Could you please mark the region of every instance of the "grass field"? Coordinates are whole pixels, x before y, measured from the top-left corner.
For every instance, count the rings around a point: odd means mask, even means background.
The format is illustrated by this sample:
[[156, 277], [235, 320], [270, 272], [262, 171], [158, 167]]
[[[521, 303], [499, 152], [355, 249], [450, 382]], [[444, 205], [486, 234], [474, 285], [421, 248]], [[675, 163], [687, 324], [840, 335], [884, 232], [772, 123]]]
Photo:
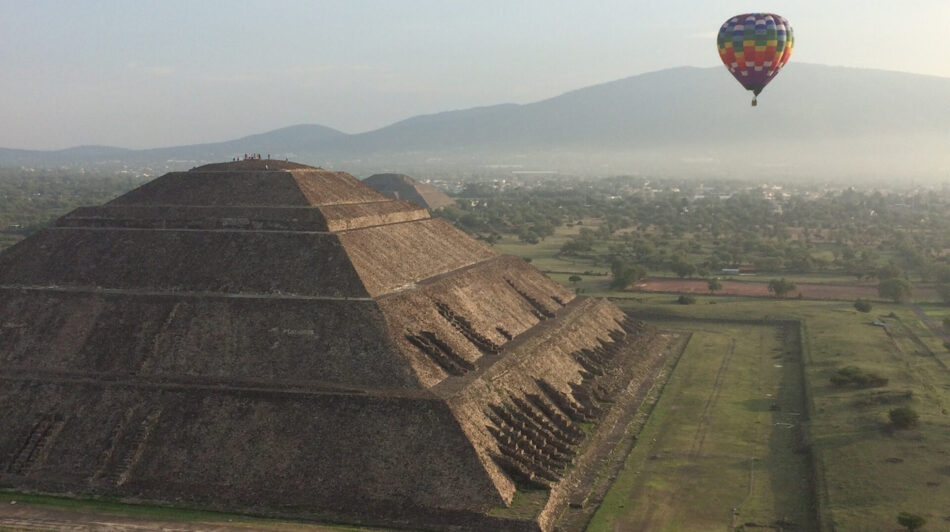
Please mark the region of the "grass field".
[[779, 521], [812, 530], [809, 461], [799, 450], [803, 403], [798, 345], [790, 350], [787, 327], [731, 324], [699, 321], [653, 322], [667, 329], [688, 329], [694, 333], [626, 464], [591, 524], [590, 530], [662, 530], [719, 531], [747, 522], [770, 525]]
[[[633, 313], [725, 320], [793, 319], [804, 323], [805, 388], [809, 405], [808, 442], [815, 458], [815, 479], [822, 530], [899, 530], [895, 517], [900, 510], [921, 514], [929, 520], [925, 530], [950, 530], [950, 375], [947, 352], [939, 338], [923, 324], [910, 305], [876, 304], [870, 315], [856, 312], [848, 302], [786, 301], [698, 296], [697, 305], [674, 305], [675, 296], [655, 294], [626, 294], [617, 302]], [[718, 510], [719, 530], [728, 528], [719, 505], [729, 505], [725, 500], [691, 505], [689, 497], [704, 498], [696, 486], [710, 485], [705, 473], [724, 480], [727, 494], [734, 488], [725, 463], [702, 462], [708, 467], [699, 476], [675, 476], [683, 464], [654, 459], [653, 438], [645, 433], [629, 458], [627, 471], [641, 474], [618, 480], [591, 529], [621, 530], [616, 523], [636, 523], [646, 515], [639, 500], [651, 492], [652, 519], [669, 518], [650, 530], [704, 530], [695, 522], [687, 522], [677, 508], [686, 507], [688, 514], [710, 515]], [[697, 430], [698, 401], [679, 403], [676, 396], [704, 393], [680, 384], [690, 378], [697, 379], [692, 385], [708, 393], [712, 366], [693, 377], [689, 356], [684, 356], [645, 430], [657, 434], [688, 434]], [[844, 389], [831, 385], [830, 378], [836, 369], [852, 364], [890, 379], [885, 387], [869, 389]], [[713, 352], [721, 352], [724, 338], [736, 335], [735, 323], [701, 323], [692, 325]], [[889, 430], [888, 410], [908, 405], [920, 413], [921, 424], [913, 430]], [[726, 377], [722, 389], [732, 388], [730, 393], [755, 395], [754, 384]], [[735, 450], [722, 454], [739, 455], [750, 444], [735, 430], [729, 437]], [[926, 306], [921, 309], [939, 323], [949, 311], [944, 307]], [[771, 487], [775, 493], [800, 489], [788, 474], [784, 483]], [[787, 456], [786, 468], [799, 467], [801, 455]], [[690, 346], [686, 354], [708, 356], [706, 348]], [[757, 353], [764, 365], [773, 355], [764, 348]], [[745, 509], [736, 522], [755, 521]], [[736, 419], [751, 419], [752, 414], [732, 412]], [[681, 327], [683, 322], [660, 321], [656, 324]], [[745, 334], [743, 342], [759, 342], [752, 334]], [[683, 446], [678, 438], [668, 445]], [[874, 326], [872, 321], [880, 321], [887, 326]], [[656, 498], [666, 490], [665, 498]]]
[[306, 522], [256, 518], [244, 515], [137, 504], [128, 504], [109, 500], [57, 497], [0, 490], [0, 530], [177, 530], [182, 531], [217, 530], [221, 531], [246, 530], [277, 532], [301, 531], [308, 532], [384, 532], [384, 529], [310, 523]]
[[18, 235], [0, 233], [0, 251], [8, 247], [12, 246], [21, 240], [22, 240], [22, 236]]
[[[839, 530], [868, 530], [894, 523], [894, 516], [901, 510], [928, 516], [931, 530], [950, 529], [950, 463], [950, 425], [947, 413], [950, 406], [950, 375], [938, 356], [946, 353], [931, 351], [918, 335], [919, 321], [907, 306], [885, 306], [872, 313], [888, 327], [870, 327], [868, 317], [834, 306], [808, 320], [811, 362], [807, 375], [815, 409], [812, 431], [827, 483], [826, 515]], [[879, 372], [890, 380], [884, 389], [843, 391], [830, 385], [831, 371], [844, 365], [855, 365]], [[921, 414], [921, 426], [915, 430], [887, 432], [887, 412], [897, 406], [910, 406]], [[911, 399], [894, 399], [902, 392], [911, 392]]]

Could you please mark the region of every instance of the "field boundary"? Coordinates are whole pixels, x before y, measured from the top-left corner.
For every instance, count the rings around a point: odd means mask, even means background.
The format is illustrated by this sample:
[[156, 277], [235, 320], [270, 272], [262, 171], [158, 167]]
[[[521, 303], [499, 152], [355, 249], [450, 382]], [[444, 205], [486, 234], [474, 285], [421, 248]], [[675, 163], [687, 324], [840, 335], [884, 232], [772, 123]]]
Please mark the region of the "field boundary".
[[809, 486], [812, 491], [813, 512], [818, 532], [833, 532], [835, 529], [833, 521], [828, 513], [830, 506], [829, 494], [822, 457], [813, 448], [813, 434], [811, 428], [811, 422], [815, 413], [815, 406], [812, 391], [808, 377], [807, 366], [813, 364], [811, 345], [811, 340], [805, 320], [798, 320], [799, 351], [802, 362], [801, 367], [803, 389], [802, 390], [807, 423], [803, 424], [808, 453], [812, 471], [809, 481]]

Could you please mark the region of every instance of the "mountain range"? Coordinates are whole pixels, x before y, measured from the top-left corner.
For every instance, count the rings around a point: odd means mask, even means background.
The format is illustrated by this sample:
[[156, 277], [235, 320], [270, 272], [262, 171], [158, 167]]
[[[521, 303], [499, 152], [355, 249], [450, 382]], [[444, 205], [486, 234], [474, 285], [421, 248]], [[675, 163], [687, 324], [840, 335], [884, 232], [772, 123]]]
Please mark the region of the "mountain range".
[[571, 174], [604, 175], [623, 174], [732, 177], [761, 180], [772, 177], [816, 180], [867, 178], [905, 180], [945, 180], [950, 177], [950, 79], [897, 72], [791, 63], [764, 91], [757, 107], [750, 107], [751, 94], [743, 90], [723, 68], [677, 68], [654, 72], [576, 90], [531, 104], [505, 104], [416, 116], [367, 133], [348, 134], [320, 125], [299, 125], [224, 142], [141, 150], [88, 146], [55, 151], [0, 150], [0, 166], [122, 165], [184, 168], [254, 152], [362, 174], [396, 171], [424, 177], [451, 170], [506, 169], [545, 170]]

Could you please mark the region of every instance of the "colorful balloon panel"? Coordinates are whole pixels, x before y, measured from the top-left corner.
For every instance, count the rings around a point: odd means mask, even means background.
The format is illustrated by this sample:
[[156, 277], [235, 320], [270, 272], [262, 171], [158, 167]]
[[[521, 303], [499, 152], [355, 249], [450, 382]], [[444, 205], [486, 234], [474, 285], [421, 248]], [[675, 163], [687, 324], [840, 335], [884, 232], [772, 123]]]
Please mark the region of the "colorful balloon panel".
[[738, 81], [748, 90], [752, 91], [757, 95], [778, 73], [787, 62], [794, 46], [794, 32], [786, 19], [778, 15], [769, 13], [751, 13], [732, 17], [723, 24], [719, 32], [717, 41], [720, 57], [724, 64]]

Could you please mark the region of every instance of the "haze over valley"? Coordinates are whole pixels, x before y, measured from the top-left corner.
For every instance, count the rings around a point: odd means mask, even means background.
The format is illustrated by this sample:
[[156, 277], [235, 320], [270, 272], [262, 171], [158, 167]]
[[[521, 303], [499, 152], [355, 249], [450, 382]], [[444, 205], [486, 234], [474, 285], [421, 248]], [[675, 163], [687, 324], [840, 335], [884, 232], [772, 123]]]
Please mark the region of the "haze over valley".
[[181, 169], [249, 153], [261, 153], [330, 168], [344, 168], [362, 175], [397, 170], [433, 178], [441, 172], [472, 173], [496, 166], [590, 176], [628, 174], [708, 178], [729, 177], [750, 180], [827, 180], [846, 182], [887, 179], [933, 183], [950, 177], [950, 102], [950, 79], [895, 72], [791, 63], [761, 97], [755, 109], [723, 68], [674, 68], [583, 88], [531, 104], [505, 104], [417, 116], [371, 131], [351, 135], [320, 125], [299, 125], [217, 143], [136, 150], [95, 146], [56, 151], [0, 150], [0, 166], [87, 166]]

